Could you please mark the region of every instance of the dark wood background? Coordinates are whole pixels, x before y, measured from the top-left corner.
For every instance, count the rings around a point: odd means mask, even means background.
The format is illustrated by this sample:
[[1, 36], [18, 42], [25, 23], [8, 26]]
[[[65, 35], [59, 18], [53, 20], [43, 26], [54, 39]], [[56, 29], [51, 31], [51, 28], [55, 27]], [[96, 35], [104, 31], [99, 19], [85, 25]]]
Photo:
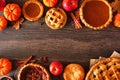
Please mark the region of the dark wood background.
[[[21, 28], [20, 30], [16, 30], [11, 27], [13, 26], [8, 26], [6, 30], [0, 31], [0, 57], [6, 57], [12, 59], [16, 58], [20, 59], [24, 59], [31, 55], [33, 55], [37, 57], [43, 56], [47, 56], [51, 62], [52, 61], [57, 60], [62, 62], [65, 66], [66, 65], [70, 63], [78, 63], [82, 65], [85, 69], [85, 71], [89, 70], [89, 60], [92, 58], [97, 58], [100, 56], [109, 57], [112, 53], [115, 50], [119, 52], [120, 50], [120, 28], [117, 28], [112, 25], [112, 23], [106, 28], [102, 30], [99, 30], [95, 31], [84, 26], [82, 27], [84, 28], [76, 30], [72, 24], [72, 21], [70, 17], [68, 19], [68, 21], [66, 25], [63, 29], [59, 30], [53, 30], [48, 27], [45, 23], [41, 26], [40, 27], [41, 22], [44, 22], [44, 16], [40, 20], [33, 22], [32, 22], [25, 20], [23, 24], [22, 23]], [[22, 8], [22, 6], [26, 0], [6, 0], [7, 4], [9, 2], [19, 3]], [[56, 80], [56, 78], [54, 76], [52, 80]], [[50, 8], [45, 7], [46, 10]], [[2, 15], [2, 12], [0, 12], [0, 15]], [[69, 13], [67, 13], [68, 15], [69, 16]]]

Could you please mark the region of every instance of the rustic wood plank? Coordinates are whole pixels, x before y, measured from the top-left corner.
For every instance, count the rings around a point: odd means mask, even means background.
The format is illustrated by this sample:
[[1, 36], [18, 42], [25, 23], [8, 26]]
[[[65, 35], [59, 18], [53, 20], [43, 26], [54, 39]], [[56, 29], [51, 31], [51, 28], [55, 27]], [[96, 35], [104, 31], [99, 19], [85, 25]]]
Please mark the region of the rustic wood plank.
[[[62, 62], [66, 65], [69, 63], [78, 63], [84, 66], [84, 68], [88, 70], [89, 68], [89, 59], [92, 58], [97, 58], [100, 56], [109, 57], [114, 50], [120, 52], [120, 28], [116, 28], [111, 24], [109, 27], [99, 31], [95, 31], [84, 26], [83, 27], [83, 28], [78, 30], [74, 29], [74, 27], [71, 22], [71, 18], [69, 16], [68, 20], [69, 18], [68, 22], [64, 28], [60, 30], [52, 30], [44, 23], [41, 27], [39, 23], [44, 22], [44, 15], [43, 18], [40, 20], [34, 22], [30, 22], [26, 20], [25, 21], [22, 25], [22, 27], [20, 30], [16, 30], [14, 29], [10, 26], [5, 30], [4, 31], [0, 31], [0, 57], [7, 57], [13, 59], [13, 58], [24, 59], [31, 55], [33, 55], [37, 57], [42, 56], [46, 56], [51, 60], [49, 61], [58, 60]], [[8, 4], [8, 2], [14, 2], [22, 5], [27, 0], [6, 0]], [[55, 77], [51, 80], [55, 80], [56, 79]], [[2, 15], [2, 12], [0, 12], [0, 15]]]

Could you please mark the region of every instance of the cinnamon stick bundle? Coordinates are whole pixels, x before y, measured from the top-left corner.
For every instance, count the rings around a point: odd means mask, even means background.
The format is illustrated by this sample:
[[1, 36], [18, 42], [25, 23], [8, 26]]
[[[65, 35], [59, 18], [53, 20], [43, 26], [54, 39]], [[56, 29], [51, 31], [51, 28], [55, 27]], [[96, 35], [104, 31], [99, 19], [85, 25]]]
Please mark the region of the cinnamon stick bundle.
[[16, 67], [25, 65], [26, 64], [29, 62], [32, 63], [36, 62], [36, 60], [32, 60], [32, 57], [34, 56], [29, 56], [27, 59], [18, 61], [16, 63]]
[[70, 15], [72, 18], [74, 22], [76, 30], [77, 29], [82, 28], [82, 24], [81, 26], [79, 18], [79, 13], [78, 12], [74, 13], [76, 14], [76, 16], [72, 13], [70, 13]]

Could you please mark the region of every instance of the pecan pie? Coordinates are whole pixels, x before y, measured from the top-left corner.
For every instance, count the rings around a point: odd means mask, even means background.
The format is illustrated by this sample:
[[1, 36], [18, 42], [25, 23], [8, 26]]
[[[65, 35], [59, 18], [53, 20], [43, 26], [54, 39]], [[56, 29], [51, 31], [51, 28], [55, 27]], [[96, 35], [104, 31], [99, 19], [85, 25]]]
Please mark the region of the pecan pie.
[[30, 21], [34, 21], [40, 19], [42, 17], [44, 10], [42, 3], [36, 0], [28, 0], [28, 2], [27, 0], [23, 6], [22, 11], [25, 18]]
[[48, 71], [42, 66], [38, 64], [35, 64], [32, 63], [25, 65], [22, 67], [20, 69], [18, 73], [17, 80], [50, 80], [50, 77]]
[[101, 60], [97, 63], [91, 67], [90, 71], [87, 73], [86, 78], [85, 80], [120, 80], [120, 58], [108, 58]]
[[57, 30], [55, 29], [60, 29], [64, 27], [67, 21], [67, 16], [63, 9], [59, 8], [51, 8], [51, 9], [47, 11], [45, 18], [45, 21], [48, 26], [52, 29]]
[[64, 73], [63, 74], [64, 80], [84, 80], [85, 73], [83, 67], [81, 65], [77, 64], [69, 64], [69, 66], [68, 64], [64, 70]]
[[81, 5], [79, 13], [80, 13], [80, 16], [81, 20], [85, 25], [86, 26], [95, 30], [99, 30], [104, 28], [108, 26], [112, 20], [112, 9], [109, 3], [105, 0], [84, 0]]

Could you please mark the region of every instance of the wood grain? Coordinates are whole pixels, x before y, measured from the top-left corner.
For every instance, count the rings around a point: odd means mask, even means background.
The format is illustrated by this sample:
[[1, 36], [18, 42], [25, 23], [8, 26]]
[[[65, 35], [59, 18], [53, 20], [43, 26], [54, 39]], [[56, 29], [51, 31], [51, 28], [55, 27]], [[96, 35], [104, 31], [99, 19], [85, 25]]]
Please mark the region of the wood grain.
[[[0, 31], [0, 57], [5, 57], [13, 59], [14, 58], [24, 59], [31, 55], [33, 55], [37, 57], [42, 56], [46, 56], [48, 57], [50, 61], [58, 60], [62, 62], [66, 65], [69, 63], [78, 63], [82, 65], [86, 69], [86, 73], [89, 68], [89, 59], [93, 58], [97, 58], [100, 56], [109, 57], [112, 53], [115, 50], [119, 52], [120, 52], [120, 28], [115, 28], [112, 24], [106, 28], [102, 30], [98, 31], [95, 31], [84, 26], [83, 27], [82, 29], [76, 30], [72, 24], [71, 18], [69, 17], [66, 25], [63, 29], [59, 30], [52, 30], [44, 23], [41, 27], [39, 23], [44, 22], [44, 17], [43, 15], [42, 19], [34, 22], [30, 22], [26, 20], [25, 21], [22, 25], [22, 27], [20, 30], [16, 30], [14, 29], [10, 26], [8, 26], [6, 30], [2, 31]], [[21, 5], [27, 0], [5, 0], [8, 2], [14, 2], [19, 4]], [[57, 79], [54, 76], [53, 80]], [[2, 15], [2, 12], [0, 12], [0, 15]]]

